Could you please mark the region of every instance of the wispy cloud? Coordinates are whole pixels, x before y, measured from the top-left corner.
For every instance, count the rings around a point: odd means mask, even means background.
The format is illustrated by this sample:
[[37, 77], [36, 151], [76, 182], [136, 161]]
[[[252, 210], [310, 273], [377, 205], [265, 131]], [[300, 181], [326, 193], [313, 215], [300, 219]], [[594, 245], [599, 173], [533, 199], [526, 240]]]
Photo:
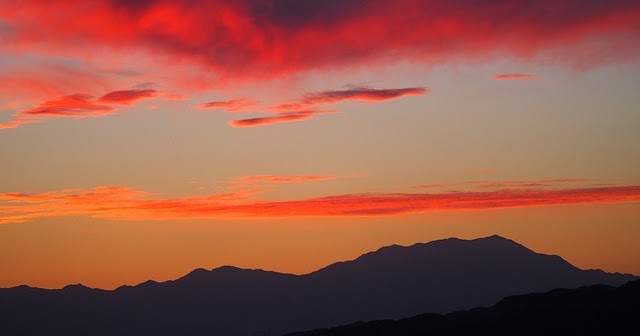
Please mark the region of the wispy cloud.
[[128, 105], [140, 99], [154, 97], [157, 91], [150, 89], [134, 89], [130, 90], [111, 91], [96, 100], [93, 96], [86, 94], [75, 94], [61, 97], [59, 99], [46, 101], [34, 108], [18, 112], [14, 114], [11, 120], [5, 123], [0, 123], [0, 129], [4, 129], [15, 128], [27, 124], [41, 122], [47, 119], [56, 118], [76, 118], [76, 119], [102, 116], [114, 113], [117, 109], [110, 105], [114, 104], [119, 105]]
[[315, 92], [305, 94], [300, 98], [288, 103], [278, 104], [267, 109], [278, 111], [287, 111], [305, 109], [313, 107], [338, 103], [343, 101], [352, 100], [379, 102], [400, 98], [406, 96], [417, 96], [427, 94], [431, 91], [424, 87], [399, 88], [395, 89], [379, 89], [367, 87], [355, 87], [345, 90], [339, 90]]
[[129, 90], [125, 90], [113, 91], [106, 94], [99, 98], [97, 101], [102, 103], [121, 104], [130, 104], [135, 101], [140, 99], [147, 98], [151, 98], [156, 95], [157, 91], [153, 89], [133, 89]]
[[293, 122], [305, 120], [313, 118], [314, 116], [318, 114], [334, 113], [337, 111], [327, 110], [308, 110], [304, 111], [285, 112], [274, 115], [268, 117], [264, 117], [250, 118], [230, 121], [230, 125], [234, 127], [251, 127], [268, 125], [287, 122]]
[[76, 94], [63, 97], [57, 100], [46, 101], [35, 108], [16, 113], [9, 122], [0, 124], [0, 129], [5, 128], [14, 128], [26, 124], [39, 122], [47, 118], [63, 117], [68, 118], [83, 118], [100, 116], [113, 113], [114, 108], [105, 105], [97, 104], [93, 101], [93, 97], [85, 94]]
[[527, 188], [546, 187], [559, 186], [559, 184], [570, 183], [575, 183], [584, 182], [586, 179], [572, 178], [567, 178], [563, 179], [556, 179], [534, 180], [503, 181], [478, 181], [462, 182], [461, 184], [473, 185], [480, 188], [490, 189], [503, 188]]
[[526, 74], [512, 73], [508, 73], [510, 74], [499, 74], [494, 76], [493, 79], [498, 80], [531, 80], [536, 79], [536, 77], [532, 75]]
[[532, 188], [561, 186], [559, 184], [585, 182], [585, 179], [577, 178], [565, 178], [561, 179], [528, 180], [506, 181], [470, 181], [445, 184], [418, 185], [413, 188], [422, 188], [426, 189], [431, 188], [447, 188], [463, 186], [471, 186], [477, 188], [491, 189], [504, 188]]
[[20, 112], [20, 115], [26, 116], [43, 117], [63, 117], [82, 118], [90, 116], [97, 116], [111, 113], [113, 108], [103, 105], [99, 105], [92, 101], [93, 97], [83, 94], [76, 94], [63, 97], [61, 99], [44, 102], [34, 109], [27, 110]]
[[198, 108], [205, 109], [220, 109], [226, 112], [234, 112], [245, 111], [248, 109], [257, 107], [259, 108], [256, 104], [249, 100], [245, 99], [233, 99], [235, 100], [219, 101], [214, 101], [201, 104]]
[[237, 182], [242, 183], [295, 183], [308, 182], [323, 181], [330, 180], [338, 178], [338, 176], [332, 175], [254, 175], [250, 176], [245, 176], [237, 179]]
[[250, 101], [242, 99], [223, 101], [217, 101], [201, 104], [198, 108], [217, 108], [229, 113], [242, 112], [250, 112], [270, 113], [270, 116], [249, 118], [231, 121], [230, 125], [236, 127], [254, 127], [286, 122], [295, 122], [310, 119], [318, 114], [335, 113], [335, 110], [320, 109], [321, 107], [349, 100], [376, 102], [380, 102], [408, 96], [417, 96], [427, 94], [431, 91], [423, 87], [400, 88], [394, 89], [379, 89], [367, 87], [353, 87], [348, 89], [307, 93], [289, 102], [266, 106], [260, 106]]
[[[201, 218], [247, 218], [292, 217], [357, 216], [383, 216], [440, 211], [461, 211], [576, 204], [598, 204], [632, 202], [640, 202], [640, 186], [627, 186], [553, 189], [538, 188], [518, 189], [501, 189], [489, 191], [448, 192], [438, 193], [381, 193], [347, 194], [280, 201], [252, 201], [244, 194], [231, 193], [179, 198], [152, 198], [150, 194], [125, 187], [101, 187], [89, 190], [63, 191], [30, 194], [16, 193], [0, 194], [0, 223], [18, 223], [45, 217], [69, 215], [80, 215], [119, 220], [163, 220]], [[314, 176], [302, 178], [300, 180], [314, 180]]]

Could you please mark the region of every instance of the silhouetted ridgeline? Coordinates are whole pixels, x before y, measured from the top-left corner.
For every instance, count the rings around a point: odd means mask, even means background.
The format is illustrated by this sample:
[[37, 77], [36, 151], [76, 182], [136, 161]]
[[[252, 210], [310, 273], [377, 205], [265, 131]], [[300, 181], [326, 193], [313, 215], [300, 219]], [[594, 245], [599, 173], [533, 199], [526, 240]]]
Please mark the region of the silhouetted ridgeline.
[[177, 280], [160, 283], [149, 281], [136, 286], [124, 286], [112, 291], [92, 289], [80, 285], [68, 286], [60, 290], [45, 290], [23, 286], [0, 290], [0, 335], [279, 335], [289, 332], [348, 324], [357, 321], [404, 318], [427, 312], [440, 313], [491, 305], [510, 295], [547, 291], [556, 288], [573, 288], [594, 284], [620, 285], [634, 279], [631, 275], [605, 273], [598, 270], [580, 270], [557, 256], [538, 254], [510, 240], [497, 236], [473, 240], [447, 239], [408, 247], [396, 246], [385, 247], [351, 261], [336, 263], [309, 274], [300, 276], [257, 270], [247, 270], [226, 266], [209, 271], [198, 269]]
[[436, 314], [424, 314], [400, 320], [379, 320], [368, 322], [360, 322], [340, 327], [288, 334], [287, 336], [381, 336], [472, 335], [640, 335], [640, 280], [635, 280], [617, 288], [604, 285], [596, 285], [574, 289], [558, 289], [545, 293], [507, 297], [491, 308], [479, 308], [442, 315]]

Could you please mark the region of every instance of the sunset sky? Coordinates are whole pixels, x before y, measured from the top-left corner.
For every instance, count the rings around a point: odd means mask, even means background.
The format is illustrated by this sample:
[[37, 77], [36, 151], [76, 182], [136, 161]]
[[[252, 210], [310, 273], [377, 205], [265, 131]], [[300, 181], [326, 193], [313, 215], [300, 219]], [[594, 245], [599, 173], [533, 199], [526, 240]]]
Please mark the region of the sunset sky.
[[0, 1], [0, 287], [23, 285], [57, 289], [71, 283], [109, 289], [150, 280], [172, 280], [200, 267], [208, 269], [228, 265], [300, 274], [392, 244], [407, 245], [449, 237], [471, 238], [499, 234], [542, 253], [557, 254], [579, 267], [640, 274], [640, 2], [634, 0], [444, 1], [243, 0], [231, 1]]

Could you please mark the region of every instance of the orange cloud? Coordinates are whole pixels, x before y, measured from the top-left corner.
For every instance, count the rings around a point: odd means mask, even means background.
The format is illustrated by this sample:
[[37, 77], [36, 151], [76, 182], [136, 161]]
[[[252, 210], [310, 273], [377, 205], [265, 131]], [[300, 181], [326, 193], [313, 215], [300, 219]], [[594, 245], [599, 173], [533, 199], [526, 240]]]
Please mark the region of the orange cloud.
[[[379, 193], [351, 194], [282, 201], [250, 201], [246, 195], [233, 193], [169, 199], [153, 198], [147, 193], [124, 187], [101, 187], [86, 191], [64, 191], [30, 194], [14, 193], [0, 194], [0, 223], [19, 223], [45, 217], [68, 215], [82, 215], [119, 220], [166, 220], [192, 218], [247, 218], [317, 216], [382, 216], [439, 211], [461, 211], [556, 205], [640, 202], [640, 186], [625, 186], [558, 189], [503, 189], [479, 192], [409, 193]], [[315, 178], [300, 178], [301, 181]]]
[[498, 80], [531, 80], [535, 79], [535, 76], [526, 74], [509, 73], [511, 74], [499, 74], [494, 76], [493, 79]]

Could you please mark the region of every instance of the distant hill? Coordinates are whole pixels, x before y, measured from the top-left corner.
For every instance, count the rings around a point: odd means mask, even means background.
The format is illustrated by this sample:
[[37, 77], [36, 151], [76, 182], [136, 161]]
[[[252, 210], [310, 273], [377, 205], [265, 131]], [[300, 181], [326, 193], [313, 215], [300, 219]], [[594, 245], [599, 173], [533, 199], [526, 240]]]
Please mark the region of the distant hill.
[[638, 320], [640, 313], [640, 280], [635, 280], [618, 288], [604, 285], [596, 285], [574, 289], [557, 289], [550, 292], [507, 297], [494, 306], [487, 308], [479, 308], [442, 315], [436, 314], [424, 314], [398, 320], [379, 320], [368, 322], [359, 322], [344, 326], [289, 334], [286, 336], [375, 336], [476, 335], [640, 335], [640, 324]]
[[444, 313], [481, 306], [493, 305], [506, 296], [596, 284], [619, 285], [635, 279], [633, 275], [605, 273], [599, 270], [580, 270], [557, 256], [538, 254], [510, 240], [497, 236], [472, 240], [448, 239], [410, 246], [388, 246], [350, 261], [336, 263], [309, 274], [299, 276], [259, 270], [249, 270], [226, 266], [209, 271], [198, 269], [179, 279], [161, 283], [149, 281], [136, 286], [124, 286], [112, 291], [92, 289], [79, 285], [68, 286], [60, 290], [47, 290], [22, 286], [0, 290], [0, 335], [280, 335], [286, 332], [341, 325], [360, 320], [395, 319], [426, 313]]

